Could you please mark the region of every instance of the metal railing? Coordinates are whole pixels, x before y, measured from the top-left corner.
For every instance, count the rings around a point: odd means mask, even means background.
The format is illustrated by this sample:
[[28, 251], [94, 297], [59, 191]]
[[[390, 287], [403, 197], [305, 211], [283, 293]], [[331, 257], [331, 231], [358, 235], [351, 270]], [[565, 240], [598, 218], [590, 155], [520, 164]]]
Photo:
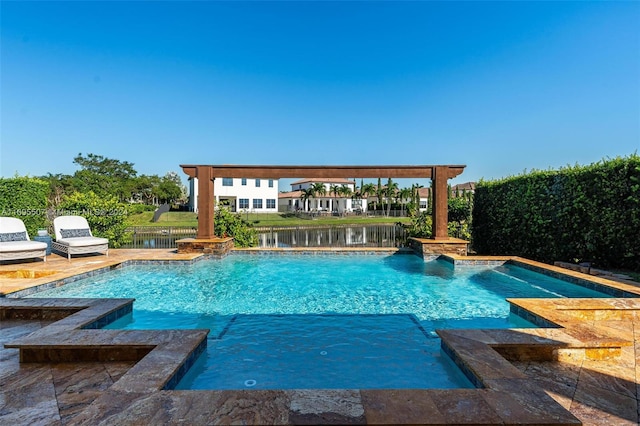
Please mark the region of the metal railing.
[[269, 248], [282, 247], [397, 247], [406, 245], [406, 232], [403, 227], [391, 224], [383, 225], [354, 225], [332, 226], [301, 226], [279, 227], [258, 227], [259, 247]]
[[[278, 247], [397, 247], [406, 245], [406, 232], [403, 227], [393, 224], [379, 224], [374, 225], [310, 226], [266, 227], [256, 227], [259, 239], [259, 247], [269, 248]], [[122, 246], [122, 248], [145, 249], [169, 249], [178, 247], [174, 241], [184, 238], [196, 238], [197, 228], [193, 227], [176, 227], [136, 226], [127, 228], [132, 237], [130, 242]]]
[[131, 242], [122, 246], [122, 248], [149, 249], [168, 249], [177, 247], [175, 241], [184, 238], [195, 238], [197, 233], [197, 228], [186, 226], [182, 227], [174, 226], [165, 227], [151, 226], [136, 226], [127, 228], [126, 232], [130, 232], [132, 236]]

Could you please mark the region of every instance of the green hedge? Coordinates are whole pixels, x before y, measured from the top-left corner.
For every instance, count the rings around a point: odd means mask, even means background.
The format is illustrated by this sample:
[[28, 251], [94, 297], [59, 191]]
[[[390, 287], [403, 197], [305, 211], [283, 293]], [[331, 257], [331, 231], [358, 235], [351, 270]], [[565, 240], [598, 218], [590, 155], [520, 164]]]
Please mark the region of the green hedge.
[[77, 215], [85, 217], [91, 229], [92, 235], [109, 239], [109, 246], [113, 248], [118, 248], [131, 241], [131, 234], [126, 232], [128, 212], [126, 205], [119, 203], [117, 197], [108, 195], [100, 196], [91, 191], [84, 193], [76, 192], [70, 195], [65, 196], [60, 205], [59, 211], [60, 215]]
[[536, 171], [523, 175], [492, 181], [480, 181], [476, 187], [473, 212], [473, 236], [474, 248], [478, 254], [497, 255], [517, 255], [548, 263], [555, 261], [590, 261], [601, 267], [640, 270], [640, 156], [635, 154], [622, 158], [608, 159], [586, 166], [567, 167], [554, 171]]
[[31, 239], [36, 235], [39, 228], [46, 228], [46, 218], [47, 198], [49, 190], [49, 186], [48, 182], [36, 178], [24, 177], [16, 177], [14, 178], [0, 178], [0, 216], [15, 217], [22, 219], [26, 227]]

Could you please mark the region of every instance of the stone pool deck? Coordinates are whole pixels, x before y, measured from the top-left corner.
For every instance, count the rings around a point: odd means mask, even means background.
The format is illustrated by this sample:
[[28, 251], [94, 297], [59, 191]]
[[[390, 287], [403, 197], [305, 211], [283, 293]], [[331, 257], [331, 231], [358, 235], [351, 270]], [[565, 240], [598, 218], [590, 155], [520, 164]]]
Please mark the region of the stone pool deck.
[[[640, 299], [511, 299], [512, 311], [551, 328], [496, 330], [438, 330], [444, 349], [476, 384], [478, 389], [310, 390], [174, 391], [169, 389], [203, 349], [208, 330], [103, 330], [95, 328], [131, 311], [132, 299], [25, 299], [14, 296], [28, 293], [38, 286], [61, 285], [79, 275], [88, 276], [122, 266], [123, 262], [196, 262], [201, 254], [177, 254], [170, 250], [110, 250], [109, 255], [75, 257], [69, 262], [64, 256], [50, 255], [46, 261], [0, 263], [0, 305], [0, 424], [429, 424], [476, 424], [637, 425], [639, 420], [640, 366]], [[533, 269], [544, 268], [550, 275], [563, 273], [575, 279], [609, 287], [627, 295], [640, 294], [640, 289], [633, 284], [616, 282], [518, 258], [447, 257], [451, 263], [498, 264], [508, 260]], [[374, 253], [376, 249], [363, 249], [362, 253]], [[323, 250], [303, 250], [310, 254]]]

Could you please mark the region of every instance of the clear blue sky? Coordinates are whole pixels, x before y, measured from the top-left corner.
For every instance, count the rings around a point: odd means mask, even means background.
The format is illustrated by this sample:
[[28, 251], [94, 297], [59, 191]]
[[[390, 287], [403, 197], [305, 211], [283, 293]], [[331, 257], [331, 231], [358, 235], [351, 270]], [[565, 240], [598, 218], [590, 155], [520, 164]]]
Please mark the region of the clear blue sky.
[[454, 183], [520, 174], [525, 170], [556, 168], [640, 152], [640, 2], [632, 2], [322, 2], [1, 2], [0, 176], [74, 173], [74, 155], [92, 153], [133, 163], [139, 173], [164, 175], [168, 171], [181, 172], [178, 164], [322, 164], [326, 165], [467, 164], [466, 170]]

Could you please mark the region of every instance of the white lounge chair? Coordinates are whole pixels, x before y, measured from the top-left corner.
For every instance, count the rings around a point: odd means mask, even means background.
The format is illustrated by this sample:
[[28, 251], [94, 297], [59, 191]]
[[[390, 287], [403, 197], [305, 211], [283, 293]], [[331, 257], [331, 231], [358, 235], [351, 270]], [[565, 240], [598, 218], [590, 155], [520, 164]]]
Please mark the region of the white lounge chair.
[[21, 219], [12, 217], [0, 217], [0, 260], [7, 260], [24, 259], [41, 257], [46, 261], [47, 244], [43, 242], [31, 241], [23, 221]]
[[81, 254], [103, 252], [108, 256], [108, 239], [93, 236], [88, 223], [84, 217], [80, 216], [60, 216], [55, 218], [53, 222], [55, 235], [56, 240], [51, 244], [54, 250], [67, 254], [69, 261], [72, 254]]

